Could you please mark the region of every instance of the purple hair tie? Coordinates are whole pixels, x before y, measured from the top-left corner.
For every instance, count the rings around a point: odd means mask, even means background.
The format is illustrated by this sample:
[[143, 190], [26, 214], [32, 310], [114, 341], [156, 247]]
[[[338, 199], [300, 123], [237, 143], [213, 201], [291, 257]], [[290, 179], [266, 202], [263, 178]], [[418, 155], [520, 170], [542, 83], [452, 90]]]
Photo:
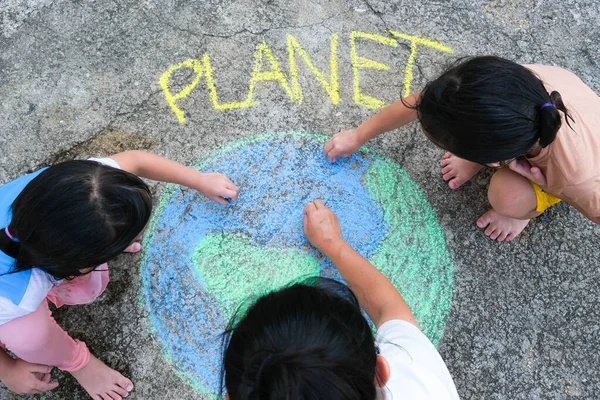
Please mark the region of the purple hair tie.
[[544, 104], [540, 107], [540, 111], [541, 110], [547, 107], [552, 107], [556, 108], [556, 105], [552, 104], [554, 103], [549, 102]]
[[4, 228], [4, 230], [7, 236], [12, 240], [14, 240], [14, 238], [11, 234], [8, 229], [8, 226]]

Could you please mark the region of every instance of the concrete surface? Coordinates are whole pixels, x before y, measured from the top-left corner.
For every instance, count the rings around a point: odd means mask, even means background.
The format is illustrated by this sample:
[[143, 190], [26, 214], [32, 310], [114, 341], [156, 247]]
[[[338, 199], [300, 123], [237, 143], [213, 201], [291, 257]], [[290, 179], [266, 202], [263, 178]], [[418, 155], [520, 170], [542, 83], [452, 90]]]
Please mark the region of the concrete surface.
[[[0, 5], [0, 181], [5, 182], [49, 162], [134, 148], [147, 149], [190, 165], [219, 145], [264, 131], [307, 131], [328, 135], [356, 125], [375, 112], [354, 102], [349, 38], [352, 30], [384, 35], [388, 29], [433, 40], [454, 49], [454, 55], [421, 46], [416, 54], [412, 88], [417, 89], [458, 55], [496, 54], [521, 62], [559, 65], [574, 72], [596, 91], [600, 93], [600, 3], [577, 1], [359, 1], [161, 1], [3, 0]], [[484, 173], [458, 191], [451, 192], [440, 178], [438, 160], [443, 152], [427, 142], [415, 124], [378, 138], [369, 145], [398, 162], [418, 183], [437, 214], [454, 262], [454, 294], [449, 320], [439, 347], [463, 399], [600, 399], [599, 274], [597, 253], [600, 229], [566, 205], [557, 206], [531, 224], [520, 239], [502, 245], [487, 240], [475, 226], [475, 219], [487, 209], [485, 191], [489, 174]], [[138, 255], [124, 255], [111, 264], [112, 279], [106, 293], [92, 305], [62, 308], [56, 314], [60, 324], [75, 337], [85, 340], [96, 356], [129, 376], [137, 386], [130, 399], [190, 399], [199, 397], [165, 362], [156, 339], [148, 333], [146, 310], [139, 305]], [[279, 60], [283, 72], [287, 74], [286, 34], [293, 35], [321, 70], [328, 71], [330, 36], [338, 33], [340, 103], [335, 105], [300, 60], [299, 75], [304, 97], [302, 104], [292, 102], [278, 83], [258, 82], [253, 97], [260, 102], [248, 108], [218, 111], [211, 104], [204, 79], [187, 98], [177, 101], [188, 121], [182, 126], [168, 105], [158, 79], [171, 65], [209, 53], [220, 103], [245, 101], [256, 47], [263, 39]], [[361, 91], [390, 103], [403, 92], [403, 73], [410, 51], [410, 42], [400, 40], [396, 48], [363, 39], [358, 45], [360, 55], [389, 64], [389, 71], [361, 70]], [[42, 399], [85, 399], [85, 393], [69, 376], [55, 372], [61, 388], [38, 397]], [[171, 76], [173, 94], [185, 87], [194, 76], [181, 70]], [[0, 388], [0, 398], [17, 398]], [[152, 185], [157, 195], [164, 186]]]

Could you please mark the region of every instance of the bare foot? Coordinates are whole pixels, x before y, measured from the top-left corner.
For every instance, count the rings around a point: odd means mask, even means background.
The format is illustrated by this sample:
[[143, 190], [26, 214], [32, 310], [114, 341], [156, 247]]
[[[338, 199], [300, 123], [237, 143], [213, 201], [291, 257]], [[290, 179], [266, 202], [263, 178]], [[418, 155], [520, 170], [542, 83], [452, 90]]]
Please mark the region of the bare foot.
[[477, 226], [482, 229], [485, 228], [484, 234], [493, 240], [496, 240], [500, 242], [504, 241], [508, 241], [513, 239], [520, 234], [527, 225], [530, 220], [521, 220], [503, 216], [497, 213], [495, 210], [491, 209], [480, 217], [477, 222]]
[[456, 189], [469, 180], [483, 168], [483, 165], [462, 159], [447, 151], [440, 162], [442, 169], [443, 178], [445, 181], [449, 181], [448, 184], [451, 189]]
[[127, 397], [129, 393], [133, 388], [132, 382], [116, 371], [112, 369], [91, 354], [89, 363], [85, 367], [80, 370], [71, 372], [72, 375], [94, 400], [120, 400], [124, 397]]

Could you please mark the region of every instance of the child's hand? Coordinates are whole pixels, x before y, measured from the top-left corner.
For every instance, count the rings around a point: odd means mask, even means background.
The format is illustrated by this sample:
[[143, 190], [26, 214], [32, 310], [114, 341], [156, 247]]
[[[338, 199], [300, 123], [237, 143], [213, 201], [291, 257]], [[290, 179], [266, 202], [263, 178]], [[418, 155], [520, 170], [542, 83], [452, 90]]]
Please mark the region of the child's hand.
[[360, 140], [355, 130], [347, 130], [336, 134], [324, 145], [324, 154], [329, 162], [334, 162], [339, 158], [348, 157], [355, 153], [363, 144]]
[[203, 173], [200, 182], [195, 187], [201, 194], [218, 203], [224, 205], [228, 204], [227, 197], [233, 201], [238, 200], [239, 191], [238, 187], [226, 176], [220, 173]]
[[304, 210], [304, 218], [303, 220], [304, 232], [309, 241], [326, 255], [328, 256], [343, 244], [343, 240], [341, 236], [341, 230], [338, 219], [334, 213], [330, 209], [325, 206], [321, 200], [317, 199], [306, 206]]
[[51, 377], [50, 372], [52, 368], [45, 365], [34, 364], [18, 359], [11, 361], [11, 366], [7, 369], [7, 373], [2, 377], [2, 381], [8, 389], [18, 394], [36, 394], [55, 389], [58, 385], [58, 382], [50, 382]]
[[540, 186], [545, 186], [547, 182], [546, 178], [542, 172], [538, 167], [533, 167], [528, 160], [524, 157], [517, 157], [508, 164], [508, 168]]

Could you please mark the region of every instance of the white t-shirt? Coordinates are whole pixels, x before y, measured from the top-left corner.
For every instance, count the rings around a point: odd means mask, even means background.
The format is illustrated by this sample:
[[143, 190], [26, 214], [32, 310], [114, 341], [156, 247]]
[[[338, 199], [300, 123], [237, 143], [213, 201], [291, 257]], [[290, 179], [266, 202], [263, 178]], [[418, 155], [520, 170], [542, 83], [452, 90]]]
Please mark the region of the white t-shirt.
[[453, 380], [444, 362], [434, 346], [429, 340], [418, 328], [406, 321], [400, 320], [393, 320], [385, 322], [377, 331], [376, 343], [380, 351], [380, 355], [384, 357], [390, 366], [390, 378], [385, 387], [378, 390], [377, 400], [455, 400], [459, 399]]
[[[56, 280], [49, 274], [37, 268], [32, 268], [29, 280], [25, 283], [27, 286], [21, 299], [17, 304], [5, 297], [0, 295], [0, 326], [15, 319], [34, 312], [44, 300], [53, 286], [60, 284], [62, 280]], [[90, 158], [89, 161], [95, 161], [101, 164], [120, 169], [120, 167], [115, 160], [108, 158]]]

